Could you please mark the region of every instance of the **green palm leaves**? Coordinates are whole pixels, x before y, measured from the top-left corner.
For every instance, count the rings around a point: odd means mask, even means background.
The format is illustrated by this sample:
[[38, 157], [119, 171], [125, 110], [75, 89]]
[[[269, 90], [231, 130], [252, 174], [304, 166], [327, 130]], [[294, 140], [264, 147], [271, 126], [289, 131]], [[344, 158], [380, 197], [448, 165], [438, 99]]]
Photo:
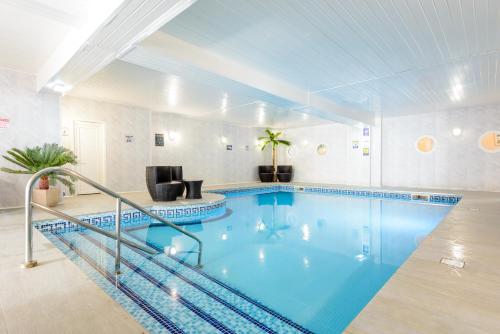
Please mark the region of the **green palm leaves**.
[[[10, 162], [22, 168], [20, 169], [14, 169], [3, 167], [0, 170], [7, 173], [18, 174], [33, 174], [45, 168], [62, 166], [66, 164], [71, 164], [75, 165], [77, 163], [77, 159], [73, 152], [57, 144], [45, 144], [41, 147], [27, 148], [23, 150], [15, 148], [8, 150], [3, 157]], [[72, 195], [74, 192], [73, 179], [54, 174], [49, 174], [48, 176], [51, 184], [54, 185], [58, 181], [67, 186]]]
[[292, 144], [288, 141], [286, 140], [276, 139], [283, 134], [280, 132], [273, 133], [268, 128], [264, 131], [266, 132], [268, 136], [263, 136], [258, 138], [262, 143], [262, 148], [260, 149], [264, 150], [267, 146], [267, 145], [271, 145], [273, 149], [274, 149], [281, 144], [286, 146], [290, 146]]

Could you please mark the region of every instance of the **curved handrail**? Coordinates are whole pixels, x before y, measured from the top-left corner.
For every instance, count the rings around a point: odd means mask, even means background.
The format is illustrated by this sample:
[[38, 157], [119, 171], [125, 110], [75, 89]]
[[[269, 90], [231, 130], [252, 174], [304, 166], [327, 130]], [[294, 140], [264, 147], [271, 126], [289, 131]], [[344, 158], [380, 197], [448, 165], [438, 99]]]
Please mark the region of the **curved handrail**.
[[[197, 264], [201, 267], [203, 243], [198, 237], [161, 217], [147, 210], [141, 206], [96, 182], [70, 169], [61, 167], [48, 167], [32, 175], [26, 186], [25, 195], [25, 206], [26, 214], [25, 218], [26, 230], [25, 261], [24, 267], [28, 268], [36, 266], [37, 262], [33, 260], [32, 221], [32, 192], [34, 184], [41, 176], [53, 173], [67, 175], [80, 180], [90, 185], [108, 195], [117, 199], [116, 238], [117, 242], [122, 241], [119, 234], [119, 220], [121, 217], [121, 202], [122, 202], [160, 222], [173, 228], [183, 234], [195, 240], [198, 244], [198, 257]], [[56, 215], [57, 211], [49, 209], [45, 210]], [[44, 206], [36, 205], [39, 208]]]

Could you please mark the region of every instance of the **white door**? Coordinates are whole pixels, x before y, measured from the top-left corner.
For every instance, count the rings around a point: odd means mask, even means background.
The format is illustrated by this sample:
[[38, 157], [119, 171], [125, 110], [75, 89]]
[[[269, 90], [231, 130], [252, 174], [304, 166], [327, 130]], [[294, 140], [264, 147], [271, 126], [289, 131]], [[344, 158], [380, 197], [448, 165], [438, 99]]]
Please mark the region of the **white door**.
[[[103, 184], [105, 171], [104, 164], [105, 151], [104, 130], [104, 124], [102, 123], [83, 121], [75, 121], [75, 150], [78, 160], [77, 171], [81, 174], [99, 183]], [[93, 187], [79, 180], [76, 187], [77, 195], [98, 193], [99, 191]]]

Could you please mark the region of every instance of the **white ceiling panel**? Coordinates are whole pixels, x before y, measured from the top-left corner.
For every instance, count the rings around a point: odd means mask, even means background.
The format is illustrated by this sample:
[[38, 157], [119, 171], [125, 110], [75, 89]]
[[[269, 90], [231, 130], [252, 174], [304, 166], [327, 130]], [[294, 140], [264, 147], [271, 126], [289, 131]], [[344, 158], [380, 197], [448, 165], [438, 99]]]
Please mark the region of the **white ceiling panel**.
[[228, 0], [206, 1], [201, 0], [161, 29], [170, 35], [270, 74], [310, 91], [312, 95], [326, 97], [339, 104], [373, 112], [382, 111], [391, 115], [428, 110], [433, 107], [452, 108], [463, 105], [492, 102], [500, 92], [496, 83], [498, 70], [498, 52], [500, 48], [500, 0], [463, 0], [459, 1], [439, 0], [355, 0], [351, 1], [335, 0]]
[[[154, 34], [120, 58], [129, 63], [117, 62], [77, 87], [74, 94], [146, 106], [155, 110], [177, 112], [196, 117], [220, 119], [244, 125], [281, 127], [313, 124], [331, 119], [332, 110], [320, 110], [329, 103], [371, 118], [374, 113], [394, 116], [489, 103], [500, 102], [500, 1], [496, 0], [351, 0], [199, 0], [161, 28], [161, 32]], [[267, 77], [298, 89], [306, 99], [293, 102], [292, 95], [278, 95], [269, 86], [253, 84], [234, 76], [241, 73], [233, 69], [233, 77], [216, 72], [225, 58], [228, 65], [245, 67], [247, 73], [266, 74], [254, 80]], [[168, 102], [168, 86], [172, 76], [178, 78], [178, 104], [172, 107]], [[192, 54], [196, 51], [200, 55], [211, 56], [212, 66], [205, 66]], [[227, 95], [225, 112], [221, 112], [221, 100]]]
[[[205, 82], [202, 72], [184, 71], [175, 64], [171, 64], [171, 71], [163, 64], [161, 72], [149, 69], [121, 61], [115, 61], [93, 76], [75, 87], [69, 95], [147, 108], [156, 111], [177, 113], [187, 116], [205, 119], [222, 121], [245, 126], [282, 128], [322, 124], [326, 121], [310, 115], [308, 111], [294, 111], [287, 105], [281, 105], [280, 100], [275, 100], [279, 105], [258, 99], [265, 96], [260, 92], [237, 85], [229, 86], [223, 83], [213, 85], [214, 81]], [[228, 86], [229, 89], [222, 88]]]

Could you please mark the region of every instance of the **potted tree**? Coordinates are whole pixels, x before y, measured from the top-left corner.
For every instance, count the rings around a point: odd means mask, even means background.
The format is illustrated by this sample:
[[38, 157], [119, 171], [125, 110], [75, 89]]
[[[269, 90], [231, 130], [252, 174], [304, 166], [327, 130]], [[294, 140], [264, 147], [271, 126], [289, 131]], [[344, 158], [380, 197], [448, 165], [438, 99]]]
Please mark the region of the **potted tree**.
[[258, 137], [262, 144], [262, 151], [269, 145], [271, 145], [272, 149], [273, 176], [273, 182], [277, 182], [277, 174], [276, 176], [277, 168], [277, 149], [279, 145], [291, 146], [290, 142], [286, 140], [278, 139], [282, 134], [282, 132], [278, 132], [274, 133], [268, 129], [265, 130], [267, 136]]
[[[7, 151], [3, 158], [23, 169], [13, 169], [5, 167], [0, 168], [2, 172], [17, 174], [34, 174], [43, 169], [49, 167], [56, 167], [68, 164], [76, 165], [77, 159], [73, 152], [57, 144], [44, 144], [42, 147], [38, 146], [31, 148], [25, 148], [24, 150], [13, 148]], [[72, 195], [74, 192], [73, 180], [68, 177], [51, 173], [41, 176], [38, 189], [33, 189], [33, 201], [46, 206], [54, 206], [59, 202], [60, 196], [60, 189], [55, 187], [50, 188], [50, 185], [55, 186], [58, 181], [66, 186]]]

